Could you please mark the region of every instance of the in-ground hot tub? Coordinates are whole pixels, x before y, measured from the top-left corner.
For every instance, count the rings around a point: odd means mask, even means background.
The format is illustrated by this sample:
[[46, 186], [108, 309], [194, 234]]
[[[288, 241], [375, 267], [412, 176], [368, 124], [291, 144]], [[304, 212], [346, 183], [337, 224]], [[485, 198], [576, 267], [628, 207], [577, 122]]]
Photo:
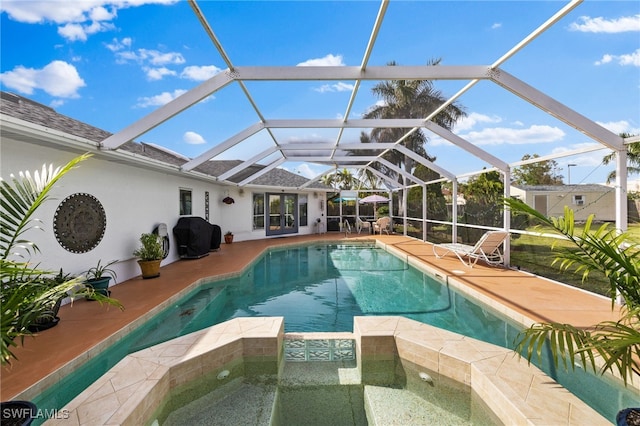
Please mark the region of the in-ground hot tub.
[[[483, 342], [402, 317], [388, 316], [384, 317], [355, 317], [354, 333], [357, 373], [363, 386], [383, 386], [397, 382], [398, 371], [412, 371], [403, 367], [410, 364], [428, 373], [435, 388], [442, 381], [453, 381], [468, 388], [480, 398], [499, 420], [505, 423], [554, 424], [577, 424], [588, 418], [591, 425], [611, 423], [534, 366], [529, 365], [510, 350]], [[151, 424], [167, 411], [163, 408], [171, 401], [193, 401], [210, 392], [226, 380], [233, 380], [242, 376], [279, 378], [284, 362], [284, 322], [282, 317], [238, 318], [162, 343], [127, 356], [66, 406], [70, 416], [63, 424], [115, 424], [130, 425]], [[46, 424], [57, 424], [54, 419]]]

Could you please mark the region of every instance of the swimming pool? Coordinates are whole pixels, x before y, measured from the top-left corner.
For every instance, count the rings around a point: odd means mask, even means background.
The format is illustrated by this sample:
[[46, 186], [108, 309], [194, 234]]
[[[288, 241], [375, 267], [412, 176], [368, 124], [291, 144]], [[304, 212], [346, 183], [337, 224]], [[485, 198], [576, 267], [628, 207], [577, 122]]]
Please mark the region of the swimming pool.
[[[240, 277], [208, 283], [199, 287], [109, 348], [34, 400], [40, 408], [59, 408], [63, 406], [127, 354], [150, 346], [233, 318], [245, 316], [284, 316], [286, 331], [352, 331], [354, 316], [373, 315], [401, 315], [429, 324], [505, 347], [510, 347], [519, 330], [519, 326], [466, 298], [438, 280], [419, 271], [400, 259], [370, 244], [347, 245], [329, 244], [316, 245], [270, 250]], [[585, 372], [569, 373], [553, 370], [550, 365], [542, 365], [542, 369], [607, 418], [612, 419], [619, 408], [637, 404], [637, 396], [627, 389], [617, 389], [614, 384]]]

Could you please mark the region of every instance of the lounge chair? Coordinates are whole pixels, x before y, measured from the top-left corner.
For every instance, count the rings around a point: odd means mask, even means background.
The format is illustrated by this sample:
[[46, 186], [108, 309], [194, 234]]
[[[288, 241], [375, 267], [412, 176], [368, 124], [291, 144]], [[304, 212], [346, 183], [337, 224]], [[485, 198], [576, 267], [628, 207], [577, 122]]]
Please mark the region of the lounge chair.
[[472, 267], [476, 264], [478, 260], [482, 260], [492, 266], [496, 266], [504, 262], [504, 258], [500, 248], [504, 241], [510, 234], [505, 231], [488, 231], [482, 236], [474, 246], [458, 243], [433, 244], [433, 250], [434, 254], [437, 258], [441, 258], [445, 256], [449, 253], [454, 253], [462, 262], [465, 266]]
[[390, 229], [391, 221], [390, 217], [386, 216], [387, 217], [382, 217], [377, 220], [374, 224], [374, 235], [376, 232], [381, 235], [383, 231], [389, 234]]
[[367, 229], [368, 233], [371, 233], [371, 225], [368, 221], [364, 221], [358, 217], [357, 219], [356, 217], [356, 226], [358, 234], [360, 234], [363, 229]]

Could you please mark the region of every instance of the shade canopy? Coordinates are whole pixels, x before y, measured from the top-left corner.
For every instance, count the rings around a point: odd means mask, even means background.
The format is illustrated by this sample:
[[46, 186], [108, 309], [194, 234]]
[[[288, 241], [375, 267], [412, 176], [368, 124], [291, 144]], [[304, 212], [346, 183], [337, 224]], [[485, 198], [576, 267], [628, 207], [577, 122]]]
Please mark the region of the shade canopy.
[[389, 202], [389, 199], [385, 197], [381, 196], [377, 194], [373, 194], [368, 196], [361, 199], [360, 198], [360, 203], [382, 203]]

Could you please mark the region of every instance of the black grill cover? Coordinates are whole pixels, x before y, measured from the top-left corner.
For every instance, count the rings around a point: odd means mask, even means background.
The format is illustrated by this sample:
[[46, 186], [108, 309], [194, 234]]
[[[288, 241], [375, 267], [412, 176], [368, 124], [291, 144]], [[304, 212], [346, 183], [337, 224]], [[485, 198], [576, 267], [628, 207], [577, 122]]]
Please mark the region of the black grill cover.
[[210, 251], [220, 248], [221, 230], [218, 225], [212, 225], [204, 219], [199, 217], [181, 217], [173, 229], [173, 233], [176, 239], [178, 249], [178, 253], [181, 258], [199, 258], [208, 255]]

